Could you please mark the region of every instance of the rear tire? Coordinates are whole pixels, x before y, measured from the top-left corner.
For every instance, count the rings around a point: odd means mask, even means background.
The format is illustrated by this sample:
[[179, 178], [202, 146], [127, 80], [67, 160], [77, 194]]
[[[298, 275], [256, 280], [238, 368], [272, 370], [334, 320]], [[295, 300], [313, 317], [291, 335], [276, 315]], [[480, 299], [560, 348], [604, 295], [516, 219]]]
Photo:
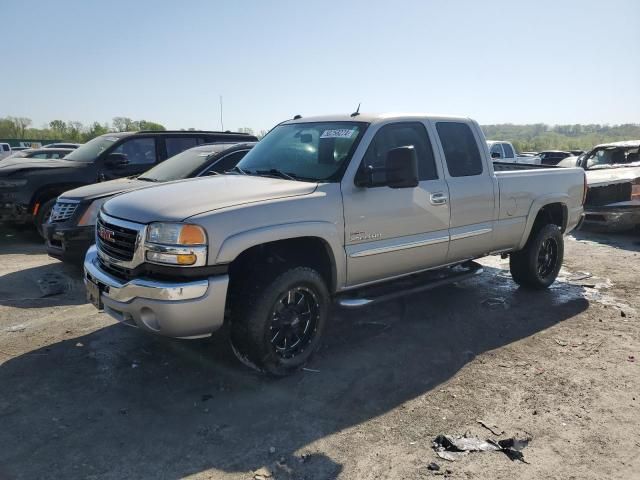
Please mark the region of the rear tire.
[[52, 209], [56, 202], [56, 197], [41, 204], [36, 215], [34, 219], [35, 226], [39, 234], [42, 238], [46, 239], [45, 230], [44, 231], [45, 225], [49, 219]]
[[231, 324], [231, 340], [234, 353], [245, 364], [274, 376], [285, 376], [302, 367], [317, 349], [321, 341], [329, 310], [330, 295], [323, 279], [317, 271], [306, 267], [291, 267], [273, 276], [250, 281], [234, 295]]
[[513, 280], [522, 287], [534, 289], [544, 289], [550, 286], [556, 279], [562, 265], [564, 250], [563, 238], [559, 226], [552, 224], [547, 224], [532, 234], [523, 249], [510, 255], [510, 269]]

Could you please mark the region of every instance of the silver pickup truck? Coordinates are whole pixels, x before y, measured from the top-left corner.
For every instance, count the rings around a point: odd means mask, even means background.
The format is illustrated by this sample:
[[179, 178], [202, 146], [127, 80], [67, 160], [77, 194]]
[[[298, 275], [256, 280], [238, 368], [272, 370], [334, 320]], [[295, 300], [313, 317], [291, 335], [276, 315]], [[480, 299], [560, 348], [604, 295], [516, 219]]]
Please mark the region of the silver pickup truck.
[[285, 375], [304, 364], [320, 343], [332, 300], [346, 307], [359, 307], [470, 276], [480, 271], [473, 259], [494, 254], [509, 255], [512, 277], [521, 287], [547, 288], [557, 277], [563, 258], [563, 235], [576, 227], [582, 218], [586, 186], [582, 169], [559, 169], [492, 163], [480, 126], [470, 119], [424, 115], [351, 115], [291, 119], [277, 126], [247, 154], [231, 173], [210, 178], [193, 179], [119, 195], [104, 204], [96, 225], [96, 245], [88, 251], [84, 264], [88, 298], [99, 308], [125, 324], [169, 337], [192, 338], [207, 336], [228, 322], [231, 342], [239, 359], [271, 375]]

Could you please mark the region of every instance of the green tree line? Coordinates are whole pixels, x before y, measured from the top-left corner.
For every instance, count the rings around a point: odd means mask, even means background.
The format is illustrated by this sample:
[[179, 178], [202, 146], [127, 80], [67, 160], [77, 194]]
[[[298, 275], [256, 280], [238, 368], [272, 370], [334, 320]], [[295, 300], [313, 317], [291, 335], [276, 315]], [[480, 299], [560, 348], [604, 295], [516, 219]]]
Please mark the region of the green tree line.
[[145, 120], [135, 120], [125, 117], [114, 117], [111, 124], [95, 122], [88, 125], [75, 121], [51, 120], [49, 124], [40, 128], [32, 128], [32, 120], [28, 118], [8, 116], [0, 119], [0, 138], [9, 139], [47, 139], [83, 143], [97, 136], [111, 132], [137, 131], [144, 130], [165, 130], [164, 126], [158, 123]]
[[485, 136], [490, 140], [497, 140], [510, 141], [519, 152], [527, 151], [560, 150], [578, 149], [587, 150], [598, 144], [626, 140], [633, 140], [640, 139], [640, 124], [605, 125], [595, 124], [589, 124], [559, 125], [551, 126], [544, 124], [518, 125], [511, 124], [482, 125]]

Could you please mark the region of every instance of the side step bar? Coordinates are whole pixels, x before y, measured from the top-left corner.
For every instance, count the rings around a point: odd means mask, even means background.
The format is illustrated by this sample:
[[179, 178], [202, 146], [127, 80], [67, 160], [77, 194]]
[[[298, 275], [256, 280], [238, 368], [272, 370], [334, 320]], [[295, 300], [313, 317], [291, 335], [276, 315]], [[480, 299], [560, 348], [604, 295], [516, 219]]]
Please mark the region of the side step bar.
[[337, 304], [345, 308], [358, 308], [385, 301], [391, 300], [467, 279], [483, 272], [482, 266], [476, 262], [470, 261], [453, 267], [430, 271], [379, 284], [361, 288], [354, 292], [348, 292], [337, 297]]

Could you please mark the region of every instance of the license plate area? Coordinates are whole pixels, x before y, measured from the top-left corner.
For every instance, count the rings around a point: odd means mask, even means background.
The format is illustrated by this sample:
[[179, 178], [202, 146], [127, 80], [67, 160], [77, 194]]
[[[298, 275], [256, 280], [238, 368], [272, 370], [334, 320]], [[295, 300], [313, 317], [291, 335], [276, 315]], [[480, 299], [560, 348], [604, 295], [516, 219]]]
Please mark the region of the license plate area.
[[94, 280], [87, 275], [86, 282], [86, 292], [87, 300], [95, 306], [99, 310], [103, 310], [104, 306], [101, 299], [101, 294], [103, 290], [98, 282], [92, 281]]

